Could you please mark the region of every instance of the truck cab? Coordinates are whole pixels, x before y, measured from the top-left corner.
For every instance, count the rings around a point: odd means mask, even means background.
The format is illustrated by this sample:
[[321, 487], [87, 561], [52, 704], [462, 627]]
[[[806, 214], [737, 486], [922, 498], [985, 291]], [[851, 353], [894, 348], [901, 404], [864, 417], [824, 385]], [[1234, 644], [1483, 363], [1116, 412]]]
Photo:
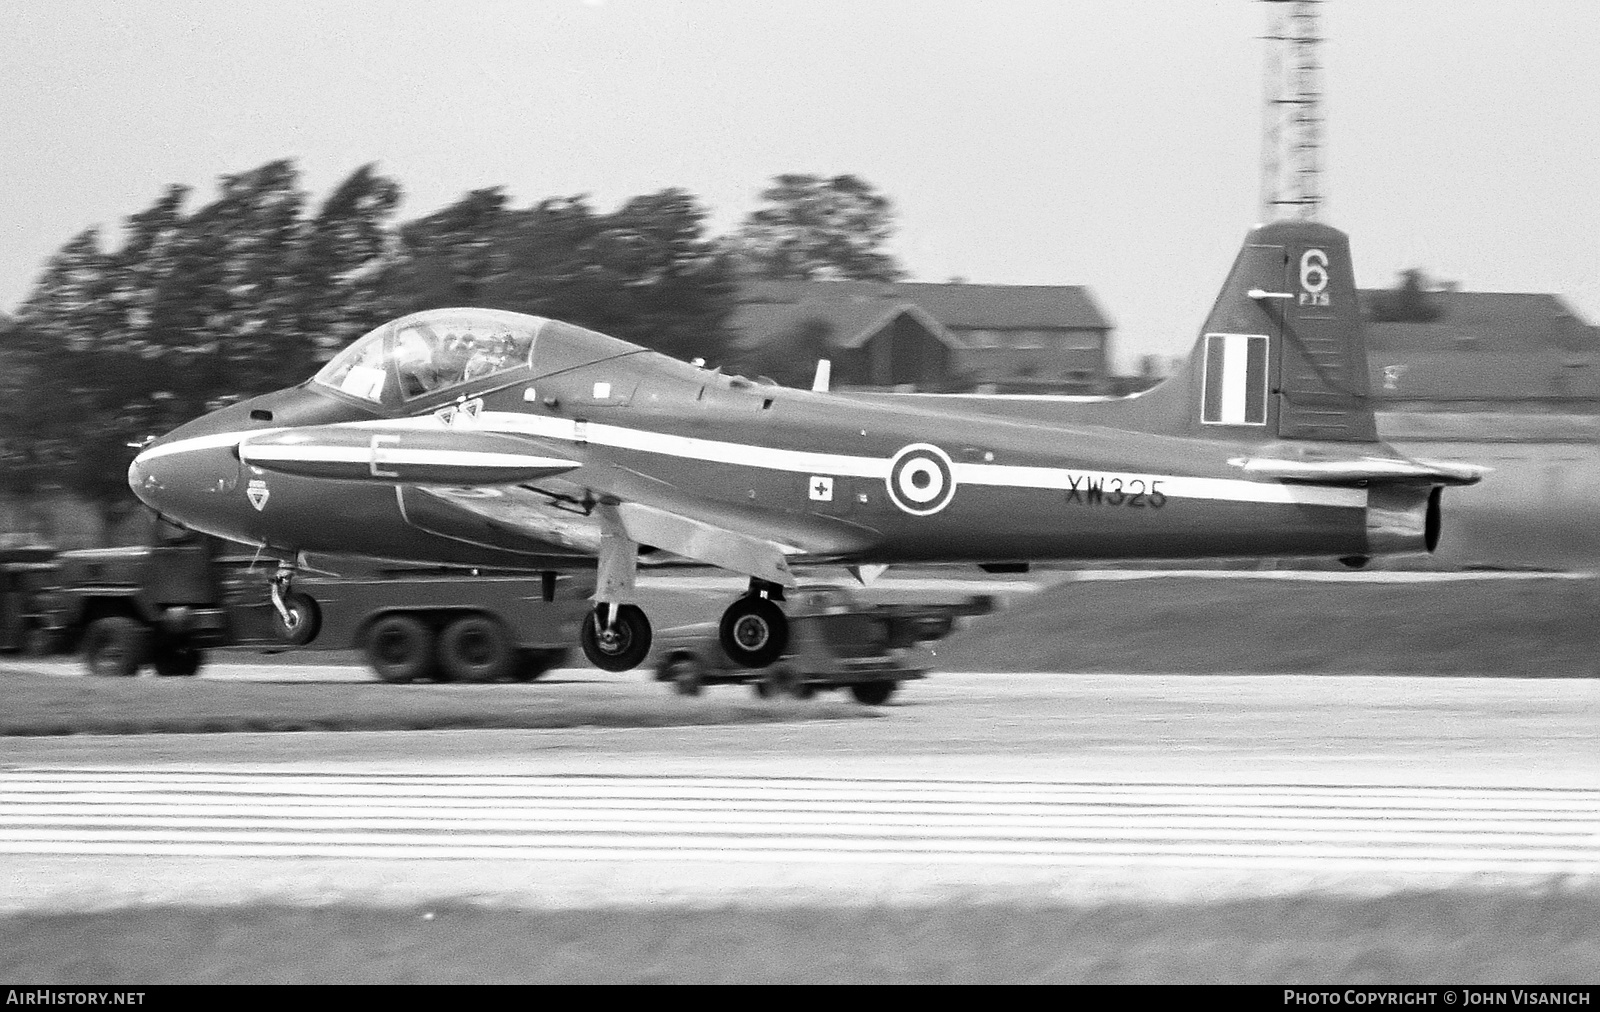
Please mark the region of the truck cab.
[[195, 675], [204, 661], [206, 648], [228, 644], [231, 637], [228, 614], [214, 561], [216, 549], [212, 539], [160, 523], [149, 545], [64, 551], [55, 556], [49, 577], [42, 579], [35, 597], [39, 631], [53, 649], [81, 651], [92, 675], [131, 676], [149, 662], [160, 675]]

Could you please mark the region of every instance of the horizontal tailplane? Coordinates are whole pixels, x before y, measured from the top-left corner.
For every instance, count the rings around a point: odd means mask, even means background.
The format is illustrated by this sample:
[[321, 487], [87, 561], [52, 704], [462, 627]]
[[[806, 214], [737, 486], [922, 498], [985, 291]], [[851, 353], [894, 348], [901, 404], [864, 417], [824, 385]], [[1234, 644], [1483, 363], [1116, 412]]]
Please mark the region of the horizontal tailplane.
[[1438, 485], [1467, 485], [1477, 483], [1488, 469], [1477, 465], [1408, 459], [1371, 457], [1327, 460], [1283, 459], [1268, 457], [1237, 458], [1234, 463], [1249, 475], [1289, 482], [1304, 482], [1326, 484], [1349, 484], [1396, 483]]

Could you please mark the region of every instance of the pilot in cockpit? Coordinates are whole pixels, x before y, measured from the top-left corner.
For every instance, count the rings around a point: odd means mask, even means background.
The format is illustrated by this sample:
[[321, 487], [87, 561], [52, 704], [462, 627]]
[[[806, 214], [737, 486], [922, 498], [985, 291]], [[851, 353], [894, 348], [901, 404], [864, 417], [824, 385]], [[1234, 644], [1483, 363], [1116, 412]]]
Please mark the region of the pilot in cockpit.
[[404, 395], [408, 397], [420, 396], [439, 386], [435, 361], [437, 353], [436, 341], [431, 332], [423, 328], [409, 328], [399, 333], [395, 347], [395, 360]]
[[514, 339], [508, 334], [498, 334], [480, 338], [474, 343], [463, 372], [463, 379], [468, 381], [497, 372], [505, 368], [515, 354]]
[[434, 374], [433, 388], [451, 385], [460, 382], [464, 378], [473, 350], [473, 335], [469, 332], [449, 332], [438, 344], [433, 358]]

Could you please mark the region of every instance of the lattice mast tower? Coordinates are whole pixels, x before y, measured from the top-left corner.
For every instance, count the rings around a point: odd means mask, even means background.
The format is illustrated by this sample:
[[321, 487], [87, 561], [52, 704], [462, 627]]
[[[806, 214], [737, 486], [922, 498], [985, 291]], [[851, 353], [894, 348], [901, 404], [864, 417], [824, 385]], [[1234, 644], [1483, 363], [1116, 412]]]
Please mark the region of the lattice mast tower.
[[1284, 219], [1318, 220], [1322, 201], [1321, 170], [1323, 135], [1319, 8], [1322, 0], [1263, 0], [1268, 6], [1268, 32], [1265, 37], [1263, 134], [1261, 177], [1261, 221]]

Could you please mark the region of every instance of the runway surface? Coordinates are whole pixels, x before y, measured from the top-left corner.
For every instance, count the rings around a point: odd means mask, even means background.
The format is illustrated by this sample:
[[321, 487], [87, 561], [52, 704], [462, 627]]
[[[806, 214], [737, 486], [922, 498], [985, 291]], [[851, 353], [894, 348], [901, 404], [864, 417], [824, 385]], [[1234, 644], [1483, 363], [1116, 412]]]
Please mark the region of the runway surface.
[[[905, 903], [956, 899], [1093, 900], [1270, 894], [1312, 888], [1366, 893], [1419, 886], [1600, 882], [1600, 693], [1592, 680], [1413, 679], [1373, 677], [970, 675], [941, 673], [913, 686], [880, 719], [746, 726], [598, 730], [190, 735], [6, 740], [0, 790], [0, 910], [90, 908], [145, 902], [431, 902], [454, 898], [540, 907], [656, 903]], [[600, 699], [664, 690], [631, 677], [572, 671], [548, 690]]]

